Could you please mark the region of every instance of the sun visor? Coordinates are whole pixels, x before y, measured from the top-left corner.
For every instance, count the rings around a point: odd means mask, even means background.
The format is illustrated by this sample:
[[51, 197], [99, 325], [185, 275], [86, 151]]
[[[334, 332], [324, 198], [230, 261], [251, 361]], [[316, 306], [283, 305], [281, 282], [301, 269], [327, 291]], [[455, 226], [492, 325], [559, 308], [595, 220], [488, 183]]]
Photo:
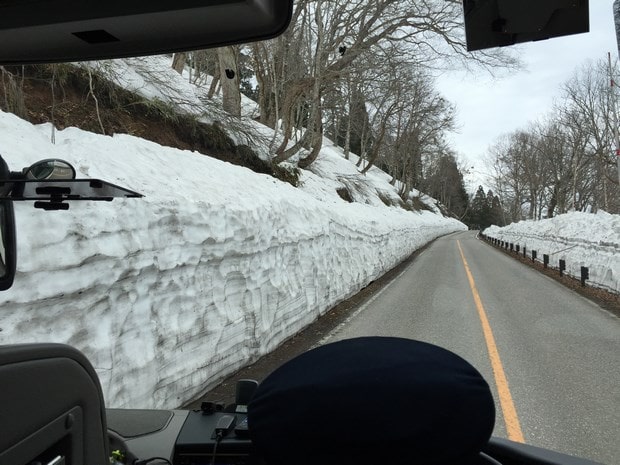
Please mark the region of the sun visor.
[[92, 2], [81, 0], [0, 0], [0, 64], [16, 64], [76, 61], [165, 53], [213, 47], [272, 38], [284, 31], [289, 24], [292, 12], [292, 0], [132, 0], [110, 0], [103, 2]]
[[588, 0], [469, 0], [463, 0], [464, 9], [467, 49], [471, 51], [511, 45], [524, 42], [542, 40], [562, 36], [589, 32], [589, 8]]

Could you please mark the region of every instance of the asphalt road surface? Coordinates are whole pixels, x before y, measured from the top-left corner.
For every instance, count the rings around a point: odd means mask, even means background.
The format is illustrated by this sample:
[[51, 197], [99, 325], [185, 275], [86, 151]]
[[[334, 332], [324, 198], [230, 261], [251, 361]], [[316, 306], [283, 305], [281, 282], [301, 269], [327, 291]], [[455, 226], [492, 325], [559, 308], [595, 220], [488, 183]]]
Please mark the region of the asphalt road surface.
[[463, 232], [441, 238], [424, 251], [399, 275], [364, 304], [322, 342], [367, 335], [400, 336], [433, 343], [453, 351], [472, 363], [484, 376], [492, 387], [497, 404], [496, 435], [611, 465], [620, 463], [620, 319], [549, 278], [478, 240], [473, 232]]

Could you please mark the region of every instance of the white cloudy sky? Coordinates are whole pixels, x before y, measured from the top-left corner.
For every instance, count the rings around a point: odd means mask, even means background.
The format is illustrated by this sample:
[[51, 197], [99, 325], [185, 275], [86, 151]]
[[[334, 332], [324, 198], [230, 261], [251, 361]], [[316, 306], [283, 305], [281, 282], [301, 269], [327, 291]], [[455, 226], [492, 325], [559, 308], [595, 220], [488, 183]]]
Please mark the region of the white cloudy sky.
[[590, 33], [558, 38], [517, 46], [526, 69], [496, 79], [486, 73], [470, 74], [450, 72], [440, 77], [437, 84], [440, 92], [458, 107], [457, 117], [460, 127], [459, 132], [451, 137], [453, 146], [475, 170], [467, 181], [472, 188], [481, 183], [486, 184], [482, 173], [486, 172], [482, 158], [488, 148], [500, 135], [525, 126], [529, 122], [542, 116], [550, 110], [554, 99], [559, 96], [561, 84], [569, 79], [580, 66], [586, 65], [588, 60], [607, 59], [608, 52], [612, 52], [612, 60], [618, 56], [612, 8], [613, 0], [590, 0]]

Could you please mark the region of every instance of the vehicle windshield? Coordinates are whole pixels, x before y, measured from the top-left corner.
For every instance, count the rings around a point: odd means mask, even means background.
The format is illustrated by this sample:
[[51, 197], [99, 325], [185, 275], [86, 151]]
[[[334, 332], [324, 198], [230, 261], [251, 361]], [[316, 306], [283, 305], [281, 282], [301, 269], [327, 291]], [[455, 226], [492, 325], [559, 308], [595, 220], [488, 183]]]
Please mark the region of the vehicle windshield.
[[[101, 179], [145, 196], [104, 202], [72, 202], [68, 211], [36, 211], [31, 201], [14, 201], [17, 244], [17, 274], [12, 288], [0, 293], [0, 343], [61, 342], [78, 348], [91, 361], [100, 379], [107, 407], [150, 409], [198, 408], [204, 399], [234, 402], [235, 379], [263, 379], [282, 363], [316, 346], [364, 336], [392, 336], [432, 343], [458, 354], [483, 375], [495, 399], [496, 417], [493, 435], [606, 464], [620, 463], [620, 146], [618, 114], [620, 77], [613, 0], [589, 1], [590, 32], [506, 47], [467, 51], [462, 1], [395, 1], [296, 0], [290, 27], [271, 40], [169, 54], [66, 63], [0, 66], [0, 154], [14, 174], [42, 159], [64, 159], [75, 168], [76, 178]], [[55, 166], [51, 161], [28, 175], [45, 180]], [[5, 230], [0, 231], [0, 277], [5, 274]], [[514, 24], [492, 23], [506, 34]]]

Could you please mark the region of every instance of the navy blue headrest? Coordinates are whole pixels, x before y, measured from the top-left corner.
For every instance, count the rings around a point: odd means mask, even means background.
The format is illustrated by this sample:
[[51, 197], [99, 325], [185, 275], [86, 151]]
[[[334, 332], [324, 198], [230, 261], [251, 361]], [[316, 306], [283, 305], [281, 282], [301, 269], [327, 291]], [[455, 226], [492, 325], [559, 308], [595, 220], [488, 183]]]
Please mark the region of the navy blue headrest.
[[248, 421], [250, 436], [257, 451], [271, 465], [289, 464], [306, 465], [387, 465], [442, 464], [469, 465], [477, 462], [478, 453], [490, 438], [495, 422], [495, 406], [489, 386], [476, 369], [456, 354], [431, 344], [401, 338], [366, 337], [335, 342], [309, 351], [282, 365], [261, 383], [248, 407]]

